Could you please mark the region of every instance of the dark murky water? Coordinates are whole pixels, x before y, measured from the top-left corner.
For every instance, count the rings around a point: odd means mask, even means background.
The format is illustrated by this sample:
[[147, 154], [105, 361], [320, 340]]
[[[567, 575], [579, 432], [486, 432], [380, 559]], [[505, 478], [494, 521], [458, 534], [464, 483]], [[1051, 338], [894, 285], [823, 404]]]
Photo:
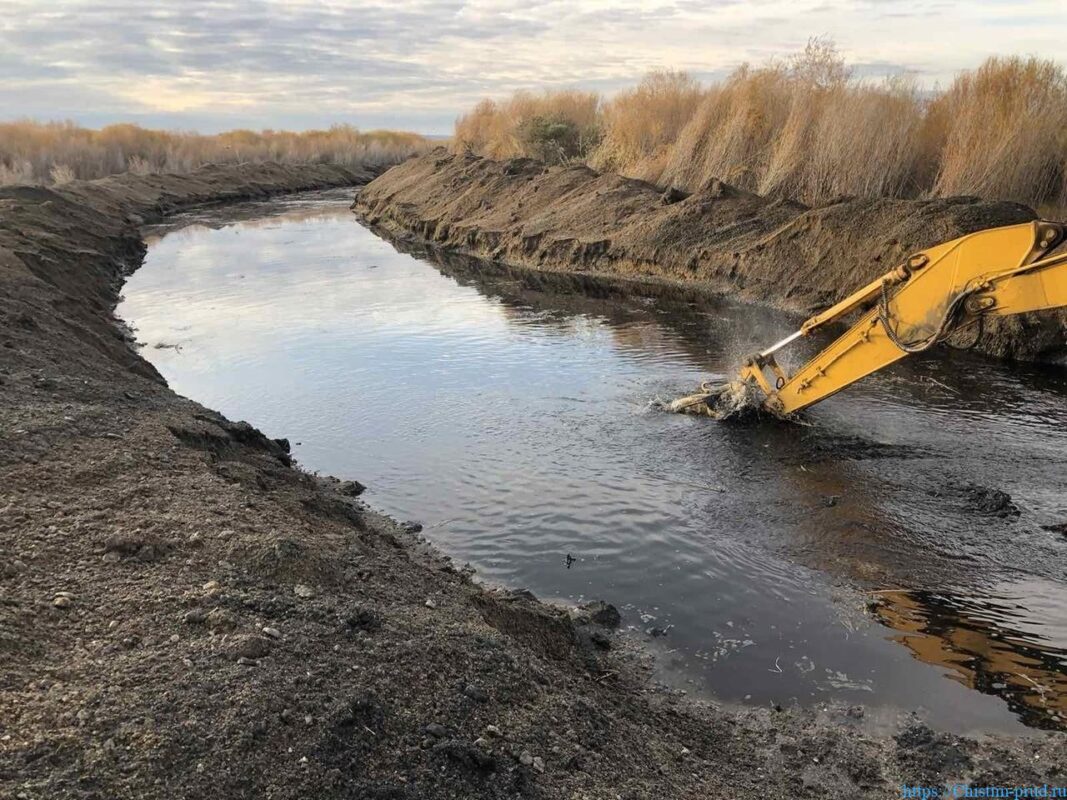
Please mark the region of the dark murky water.
[[[400, 252], [357, 223], [340, 193], [193, 214], [153, 233], [145, 266], [128, 282], [119, 314], [136, 328], [146, 354], [177, 391], [297, 444], [293, 452], [305, 467], [367, 483], [367, 502], [400, 518], [423, 521], [428, 536], [453, 557], [474, 564], [482, 577], [556, 599], [606, 598], [622, 607], [626, 623], [658, 653], [663, 677], [675, 684], [729, 701], [808, 704], [834, 699], [890, 708], [923, 709], [933, 723], [961, 730], [1063, 727], [1067, 718], [1067, 534], [1047, 529], [1067, 521], [1067, 371], [998, 365], [969, 355], [915, 359], [827, 401], [807, 414], [806, 425], [733, 426], [650, 410], [650, 400], [687, 392], [703, 377], [729, 374], [741, 354], [778, 339], [797, 325], [784, 315], [718, 300], [623, 295], [610, 286], [511, 271], [454, 257], [440, 260]], [[1019, 515], [983, 514], [979, 486], [1011, 493]]]

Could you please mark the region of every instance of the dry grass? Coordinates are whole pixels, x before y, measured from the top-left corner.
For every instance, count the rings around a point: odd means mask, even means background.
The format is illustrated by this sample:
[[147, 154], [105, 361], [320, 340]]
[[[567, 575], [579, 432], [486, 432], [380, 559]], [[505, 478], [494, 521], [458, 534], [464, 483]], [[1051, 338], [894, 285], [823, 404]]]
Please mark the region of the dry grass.
[[786, 72], [777, 67], [755, 70], [743, 66], [722, 85], [712, 87], [690, 121], [682, 130], [673, 148], [662, 178], [663, 183], [694, 190], [715, 178], [756, 192], [772, 160], [776, 140], [792, 112]]
[[473, 151], [493, 158], [536, 157], [554, 163], [587, 158], [598, 143], [601, 129], [599, 107], [600, 99], [597, 93], [566, 90], [540, 93], [518, 92], [506, 101], [499, 103], [487, 99], [482, 101], [470, 112], [457, 119], [452, 145], [456, 152]]
[[875, 83], [857, 80], [830, 41], [815, 38], [793, 59], [760, 67], [743, 66], [722, 82], [703, 88], [682, 72], [652, 72], [637, 86], [605, 101], [593, 94], [570, 92], [517, 95], [501, 104], [486, 100], [457, 122], [453, 147], [499, 158], [522, 156], [544, 157], [544, 147], [528, 134], [532, 118], [562, 121], [583, 132], [584, 147], [565, 154], [550, 153], [549, 162], [583, 158], [594, 167], [694, 191], [717, 179], [763, 194], [820, 203], [842, 196], [913, 197], [965, 194], [1037, 204], [1067, 204], [1067, 75], [1059, 64], [1034, 58], [991, 58], [975, 70], [960, 74], [947, 91], [923, 94], [910, 80], [901, 78]]
[[919, 137], [923, 119], [917, 92], [912, 84], [900, 80], [878, 86], [853, 86], [844, 84], [827, 87], [794, 86], [790, 100], [790, 115], [771, 143], [769, 162], [756, 187], [760, 194], [791, 197], [813, 202], [841, 196], [898, 197], [918, 193]]
[[62, 183], [77, 179], [92, 179], [129, 171], [141, 174], [157, 172], [186, 172], [208, 163], [278, 162], [283, 163], [335, 163], [348, 166], [394, 163], [431, 147], [431, 142], [416, 134], [387, 131], [361, 132], [351, 126], [335, 126], [327, 130], [302, 132], [236, 130], [215, 135], [153, 130], [127, 124], [109, 126], [99, 130], [86, 129], [70, 123], [44, 123], [23, 121], [0, 124], [0, 183]]
[[590, 159], [590, 164], [601, 171], [614, 171], [656, 183], [660, 180], [672, 147], [682, 129], [690, 120], [704, 96], [702, 87], [685, 72], [655, 71], [648, 74], [635, 88], [621, 92], [603, 105], [601, 126], [604, 132], [603, 139]]
[[1057, 64], [1032, 58], [988, 59], [977, 71], [960, 76], [949, 90], [934, 102], [931, 114], [945, 121], [941, 132], [944, 138], [934, 190], [943, 195], [963, 193], [1000, 196], [1035, 202], [1045, 201], [1067, 203], [1067, 182], [1064, 177], [1067, 164], [1067, 76]]
[[712, 89], [679, 137], [661, 181], [694, 191], [716, 178], [762, 194], [818, 202], [841, 196], [903, 196], [919, 192], [920, 134], [923, 121], [922, 105], [914, 85], [901, 79], [877, 85], [857, 82], [830, 43], [813, 39], [803, 53], [788, 62], [757, 69], [741, 67], [722, 85]]

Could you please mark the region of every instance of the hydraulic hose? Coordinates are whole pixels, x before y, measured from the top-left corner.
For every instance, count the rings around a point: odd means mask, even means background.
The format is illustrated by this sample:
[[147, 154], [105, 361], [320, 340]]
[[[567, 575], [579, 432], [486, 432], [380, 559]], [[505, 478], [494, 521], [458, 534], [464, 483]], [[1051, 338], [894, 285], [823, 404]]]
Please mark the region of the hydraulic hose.
[[894, 326], [889, 308], [888, 282], [882, 282], [878, 311], [879, 318], [886, 333], [895, 346], [907, 353], [912, 354], [924, 352], [944, 340], [959, 328], [965, 303], [970, 296], [975, 293], [976, 289], [965, 289], [952, 299], [933, 334], [925, 339], [907, 342], [902, 339]]

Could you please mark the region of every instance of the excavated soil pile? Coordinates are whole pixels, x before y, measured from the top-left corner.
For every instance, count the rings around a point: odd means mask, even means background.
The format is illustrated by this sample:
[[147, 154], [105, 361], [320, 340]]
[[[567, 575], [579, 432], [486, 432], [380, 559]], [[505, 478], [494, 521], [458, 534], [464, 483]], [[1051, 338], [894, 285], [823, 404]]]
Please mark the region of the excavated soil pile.
[[[911, 252], [982, 229], [1033, 220], [1036, 213], [1024, 205], [967, 198], [928, 200], [843, 200], [818, 208], [757, 196], [716, 181], [689, 197], [675, 190], [662, 193], [650, 184], [577, 166], [548, 168], [533, 160], [494, 161], [471, 155], [450, 155], [440, 149], [394, 168], [370, 184], [357, 200], [356, 209], [372, 224], [512, 264], [554, 270], [580, 270], [695, 283], [788, 310], [807, 313], [832, 304], [899, 263]], [[1067, 351], [1067, 314], [1059, 312], [992, 320], [978, 348], [990, 354], [1024, 360], [1057, 359]]]
[[0, 796], [36, 800], [67, 798], [382, 798], [897, 797], [900, 783], [925, 784], [947, 777], [1013, 784], [1053, 782], [1067, 756], [1064, 737], [975, 740], [940, 734], [915, 721], [878, 735], [864, 729], [862, 709], [726, 711], [650, 690], [636, 659], [622, 655], [614, 610], [600, 603], [577, 614], [543, 605], [524, 592], [487, 591], [424, 545], [413, 532], [362, 507], [358, 482], [316, 478], [292, 466], [287, 444], [175, 395], [129, 345], [111, 315], [123, 275], [138, 266], [145, 250], [137, 226], [194, 204], [361, 182], [370, 176], [332, 166], [211, 168], [190, 176], [123, 177], [53, 189], [0, 189], [0, 704]]

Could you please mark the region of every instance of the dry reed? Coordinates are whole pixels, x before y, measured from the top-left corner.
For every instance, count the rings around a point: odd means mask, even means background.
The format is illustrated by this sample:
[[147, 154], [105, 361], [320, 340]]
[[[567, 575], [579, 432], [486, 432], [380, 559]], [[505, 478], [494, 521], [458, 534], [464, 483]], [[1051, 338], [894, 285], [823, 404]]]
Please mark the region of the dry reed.
[[947, 120], [934, 191], [942, 196], [962, 193], [1004, 197], [1033, 202], [1067, 202], [1067, 182], [1064, 177], [1067, 158], [1067, 78], [1062, 68], [1052, 62], [1025, 58], [991, 58], [974, 72], [961, 75], [947, 92], [934, 102], [935, 112]]
[[27, 120], [0, 124], [0, 183], [62, 183], [77, 179], [92, 179], [129, 171], [141, 174], [157, 172], [186, 172], [209, 163], [277, 162], [282, 163], [334, 163], [347, 166], [391, 164], [430, 148], [432, 143], [417, 134], [388, 131], [361, 132], [351, 126], [339, 125], [326, 130], [300, 132], [237, 130], [213, 135], [153, 130], [129, 124], [112, 125], [96, 131], [68, 123], [41, 123]]
[[912, 80], [900, 77], [876, 83], [856, 79], [830, 41], [816, 38], [795, 58], [761, 67], [742, 66], [722, 82], [703, 88], [682, 72], [652, 72], [639, 85], [605, 101], [593, 94], [574, 92], [519, 93], [505, 102], [484, 101], [457, 121], [453, 148], [499, 158], [542, 155], [540, 143], [523, 134], [535, 117], [567, 122], [598, 146], [576, 154], [595, 167], [694, 192], [718, 179], [755, 192], [818, 204], [843, 196], [914, 197], [969, 194], [1036, 204], [1067, 204], [1067, 73], [1055, 62], [1033, 58], [991, 58], [975, 70], [961, 73], [945, 91], [921, 92]]
[[704, 93], [699, 84], [685, 72], [671, 71], [655, 71], [650, 73], [634, 88], [621, 92], [602, 106], [603, 139], [590, 158], [591, 165], [602, 171], [616, 171], [656, 183], [660, 181], [671, 148], [699, 105]]

